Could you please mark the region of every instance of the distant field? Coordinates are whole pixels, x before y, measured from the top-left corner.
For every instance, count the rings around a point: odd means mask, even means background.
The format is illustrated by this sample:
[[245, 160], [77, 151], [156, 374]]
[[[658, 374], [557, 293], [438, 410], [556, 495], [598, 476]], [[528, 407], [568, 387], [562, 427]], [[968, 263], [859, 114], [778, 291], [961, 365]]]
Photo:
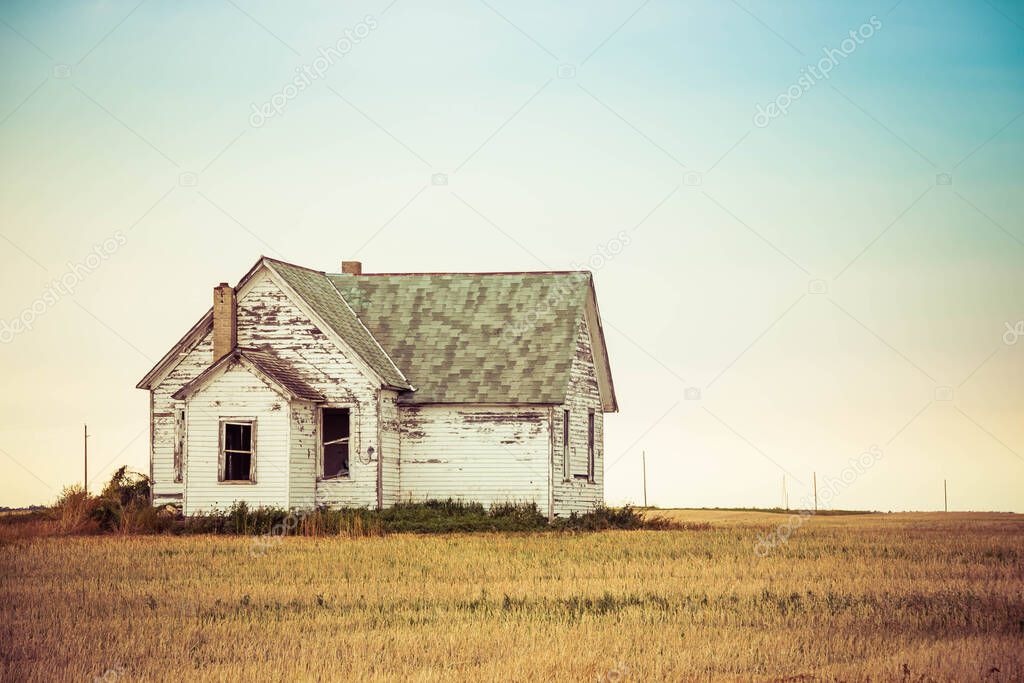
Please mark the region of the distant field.
[[788, 517], [771, 513], [673, 510], [656, 512], [694, 525], [687, 531], [610, 531], [586, 534], [397, 535], [368, 538], [287, 538], [254, 556], [252, 538], [203, 536], [93, 537], [46, 538], [0, 546], [0, 679], [7, 680], [301, 680], [664, 680], [780, 680], [1024, 681], [1024, 515], [920, 514], [830, 516], [809, 519], [763, 557], [754, 552], [756, 543]]
[[[806, 515], [805, 522], [808, 527], [826, 526], [895, 528], [924, 525], [930, 525], [934, 529], [960, 528], [965, 525], [970, 526], [980, 523], [986, 528], [994, 524], [1008, 523], [1007, 529], [1014, 529], [1018, 525], [1024, 525], [1024, 515], [1011, 513], [967, 512], [944, 513], [940, 512], [920, 512], [886, 513], [857, 511], [843, 514], [832, 511], [824, 511], [820, 513]], [[646, 514], [657, 515], [681, 522], [710, 522], [719, 524], [774, 528], [791, 517], [801, 517], [801, 511], [765, 510], [671, 509], [649, 509]]]

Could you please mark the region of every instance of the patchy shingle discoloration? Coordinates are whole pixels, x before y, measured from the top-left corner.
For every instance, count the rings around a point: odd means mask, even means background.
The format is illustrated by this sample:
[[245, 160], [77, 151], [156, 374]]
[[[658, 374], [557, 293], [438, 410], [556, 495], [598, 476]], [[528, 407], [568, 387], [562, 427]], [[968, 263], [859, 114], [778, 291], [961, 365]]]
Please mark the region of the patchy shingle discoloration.
[[417, 390], [401, 396], [402, 403], [562, 403], [565, 398], [575, 347], [576, 329], [583, 315], [584, 298], [590, 286], [590, 273], [574, 273], [330, 275], [330, 279]]

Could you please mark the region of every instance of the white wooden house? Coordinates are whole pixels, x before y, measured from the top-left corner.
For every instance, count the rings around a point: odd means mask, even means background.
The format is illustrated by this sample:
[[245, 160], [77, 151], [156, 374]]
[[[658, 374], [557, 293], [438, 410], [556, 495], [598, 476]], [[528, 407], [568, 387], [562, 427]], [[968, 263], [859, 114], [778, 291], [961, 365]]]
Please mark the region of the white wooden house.
[[452, 498], [485, 503], [534, 502], [548, 516], [589, 510], [603, 502], [603, 414], [618, 410], [591, 273], [585, 272], [363, 274], [359, 262], [343, 262], [341, 274], [329, 274], [262, 257], [234, 288], [224, 282], [214, 289], [214, 305], [137, 385], [150, 393], [150, 468], [155, 504], [179, 503], [186, 514], [226, 509], [236, 502], [301, 509], [320, 505], [382, 507], [401, 501]]

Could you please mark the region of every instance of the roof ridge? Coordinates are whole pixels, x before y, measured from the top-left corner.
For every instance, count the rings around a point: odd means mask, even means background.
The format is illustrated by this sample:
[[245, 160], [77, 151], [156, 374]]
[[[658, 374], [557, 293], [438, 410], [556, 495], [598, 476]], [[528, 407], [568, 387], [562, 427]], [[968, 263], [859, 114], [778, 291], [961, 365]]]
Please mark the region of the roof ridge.
[[456, 275], [493, 276], [508, 275], [569, 275], [582, 274], [593, 275], [591, 270], [553, 270], [551, 271], [473, 271], [465, 272], [461, 271], [413, 272], [398, 272], [364, 273], [358, 275], [342, 273], [325, 273], [330, 277], [340, 276], [356, 278], [363, 277], [398, 276], [433, 276]]
[[325, 271], [315, 269], [286, 261], [263, 255], [261, 255], [260, 259], [310, 272], [323, 275], [328, 275]]
[[450, 275], [561, 275], [584, 274], [592, 275], [592, 271], [588, 269], [546, 270], [516, 271], [430, 271], [396, 272], [363, 273], [355, 274], [328, 272], [312, 268], [261, 254], [260, 259], [317, 274], [326, 275], [330, 277], [337, 276], [365, 277], [386, 276], [407, 276]]

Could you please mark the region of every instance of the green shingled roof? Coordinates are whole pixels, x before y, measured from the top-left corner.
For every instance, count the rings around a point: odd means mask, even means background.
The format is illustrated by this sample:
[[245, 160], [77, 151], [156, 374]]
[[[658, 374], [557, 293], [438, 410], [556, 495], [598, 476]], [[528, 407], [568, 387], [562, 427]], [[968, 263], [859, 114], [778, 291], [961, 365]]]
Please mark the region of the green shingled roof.
[[565, 398], [578, 328], [591, 282], [589, 272], [565, 273], [337, 275], [327, 276], [417, 391], [401, 396], [406, 403], [561, 403]]
[[[523, 403], [560, 404], [566, 398], [578, 327], [593, 299], [590, 272], [379, 274], [367, 275], [327, 274], [263, 256], [236, 287], [240, 287], [263, 265], [271, 268], [389, 386], [403, 391], [399, 400], [405, 403]], [[180, 350], [195, 334], [209, 329], [212, 310], [138, 383], [141, 388], [150, 388], [149, 379], [182, 357]], [[607, 410], [617, 410], [609, 376]], [[594, 332], [602, 345], [599, 322]]]
[[327, 274], [271, 259], [265, 260], [390, 387], [416, 390], [401, 395], [402, 403], [561, 403], [565, 398], [575, 347], [575, 338], [591, 283], [589, 272], [535, 273], [466, 273], [349, 275]]

